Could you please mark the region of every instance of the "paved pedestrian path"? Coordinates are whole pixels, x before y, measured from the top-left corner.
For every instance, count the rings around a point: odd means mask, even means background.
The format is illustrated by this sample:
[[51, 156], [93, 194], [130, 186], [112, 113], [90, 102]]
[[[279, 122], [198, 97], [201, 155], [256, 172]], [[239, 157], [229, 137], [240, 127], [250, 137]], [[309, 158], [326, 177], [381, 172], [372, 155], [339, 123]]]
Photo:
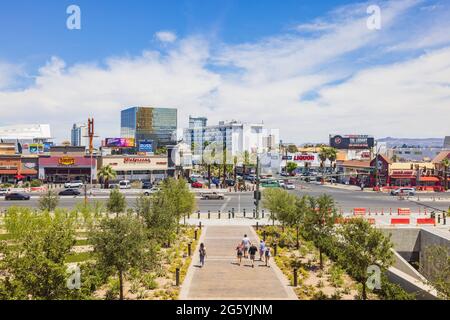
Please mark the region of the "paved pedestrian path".
[[199, 243], [204, 242], [207, 250], [206, 266], [199, 269], [198, 247], [196, 251], [193, 260], [181, 289], [180, 300], [225, 300], [238, 299], [251, 300], [286, 299], [293, 300], [297, 298], [287, 280], [271, 258], [270, 267], [265, 267], [263, 262], [256, 261], [254, 269], [249, 259], [243, 259], [241, 266], [237, 265], [235, 249], [246, 233], [254, 244], [259, 242], [256, 233], [252, 227], [231, 225], [225, 226], [210, 225], [204, 227]]

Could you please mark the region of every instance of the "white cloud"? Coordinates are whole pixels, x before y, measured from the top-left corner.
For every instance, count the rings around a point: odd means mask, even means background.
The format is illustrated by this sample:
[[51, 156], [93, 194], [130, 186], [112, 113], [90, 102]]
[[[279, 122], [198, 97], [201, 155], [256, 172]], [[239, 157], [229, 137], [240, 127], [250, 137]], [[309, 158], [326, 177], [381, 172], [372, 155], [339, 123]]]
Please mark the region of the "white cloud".
[[[423, 56], [400, 57], [388, 63], [382, 59], [390, 45], [407, 39], [408, 31], [396, 32], [404, 15], [419, 1], [397, 1], [387, 3], [382, 9], [383, 29], [374, 33], [366, 28], [366, 12], [363, 4], [334, 11], [331, 18], [323, 19], [323, 26], [334, 26], [313, 36], [306, 36], [298, 33], [274, 36], [255, 43], [232, 45], [210, 43], [200, 37], [191, 37], [175, 41], [177, 37], [157, 37], [174, 43], [163, 53], [149, 50], [136, 57], [118, 57], [106, 59], [104, 65], [81, 63], [69, 66], [60, 58], [54, 57], [40, 69], [33, 85], [19, 90], [2, 90], [0, 77], [0, 109], [2, 113], [2, 123], [50, 122], [57, 142], [69, 138], [71, 123], [84, 121], [90, 116], [96, 117], [97, 133], [103, 137], [119, 135], [120, 109], [132, 105], [146, 105], [179, 108], [179, 127], [186, 127], [189, 114], [207, 116], [210, 123], [232, 118], [246, 121], [263, 122], [269, 127], [280, 129], [283, 140], [302, 142], [309, 141], [326, 141], [329, 132], [376, 134], [380, 136], [442, 136], [447, 133], [450, 105], [450, 48], [432, 48]], [[314, 91], [315, 99], [303, 100], [304, 95]], [[442, 19], [434, 20], [434, 25], [441, 25]], [[6, 85], [11, 80], [3, 80]]]
[[177, 39], [177, 37], [175, 33], [168, 31], [160, 31], [155, 34], [156, 38], [160, 41], [164, 43], [172, 43], [176, 41]]

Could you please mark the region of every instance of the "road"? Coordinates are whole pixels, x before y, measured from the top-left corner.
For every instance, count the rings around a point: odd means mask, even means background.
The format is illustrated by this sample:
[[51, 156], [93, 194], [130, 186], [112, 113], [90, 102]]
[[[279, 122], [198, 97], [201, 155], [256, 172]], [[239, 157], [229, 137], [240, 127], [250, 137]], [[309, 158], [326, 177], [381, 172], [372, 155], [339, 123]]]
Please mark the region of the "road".
[[[339, 209], [345, 213], [350, 213], [354, 207], [363, 207], [372, 212], [383, 210], [388, 213], [391, 208], [395, 211], [398, 208], [407, 207], [418, 213], [419, 209], [423, 212], [426, 207], [428, 212], [435, 210], [448, 210], [450, 203], [450, 193], [432, 193], [427, 195], [423, 194], [419, 195], [422, 199], [418, 202], [414, 199], [404, 200], [400, 200], [385, 193], [380, 193], [355, 190], [349, 190], [326, 186], [312, 184], [301, 182], [297, 182], [295, 190], [289, 191], [298, 195], [304, 195], [319, 196], [323, 194], [330, 194], [335, 200]], [[225, 193], [225, 200], [202, 200], [197, 192], [196, 196], [198, 204], [198, 210], [205, 213], [209, 210], [214, 213], [219, 210], [223, 213], [227, 213], [234, 208], [234, 212], [243, 212], [244, 208], [250, 214], [254, 208], [253, 192], [244, 192], [242, 193]], [[30, 201], [6, 201], [0, 198], [0, 208], [3, 209], [14, 205], [19, 206], [38, 207], [39, 196], [34, 195]], [[79, 203], [84, 203], [84, 196], [77, 197], [60, 197], [59, 207], [63, 208], [72, 209]], [[127, 192], [125, 193], [129, 207], [134, 207], [138, 193]], [[99, 193], [89, 198], [89, 201], [95, 201], [106, 202], [108, 197], [106, 193]], [[438, 198], [434, 201], [429, 198], [433, 196]]]

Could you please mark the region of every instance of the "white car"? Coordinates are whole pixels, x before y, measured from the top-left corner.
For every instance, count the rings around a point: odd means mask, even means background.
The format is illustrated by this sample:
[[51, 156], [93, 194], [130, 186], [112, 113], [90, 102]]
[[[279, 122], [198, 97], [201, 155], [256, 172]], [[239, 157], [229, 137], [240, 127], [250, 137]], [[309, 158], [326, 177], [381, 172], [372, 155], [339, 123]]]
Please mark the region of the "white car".
[[191, 175], [190, 178], [193, 178], [198, 179], [202, 178], [202, 175], [200, 174], [195, 174], [195, 173]]
[[288, 190], [293, 190], [295, 189], [295, 185], [293, 183], [289, 182], [284, 184], [284, 188]]
[[68, 182], [64, 184], [64, 187], [67, 189], [82, 188], [84, 184], [83, 182], [79, 180], [75, 180], [75, 181]]
[[3, 196], [7, 194], [8, 192], [9, 194], [9, 190], [5, 188], [1, 188], [0, 191], [0, 196]]
[[284, 188], [285, 187], [285, 183], [284, 180], [278, 180], [279, 187]]
[[119, 182], [119, 189], [131, 189], [131, 184], [129, 180], [123, 180]]
[[152, 194], [156, 193], [162, 189], [158, 187], [152, 187], [151, 189], [147, 190], [143, 193], [146, 196], [150, 196]]

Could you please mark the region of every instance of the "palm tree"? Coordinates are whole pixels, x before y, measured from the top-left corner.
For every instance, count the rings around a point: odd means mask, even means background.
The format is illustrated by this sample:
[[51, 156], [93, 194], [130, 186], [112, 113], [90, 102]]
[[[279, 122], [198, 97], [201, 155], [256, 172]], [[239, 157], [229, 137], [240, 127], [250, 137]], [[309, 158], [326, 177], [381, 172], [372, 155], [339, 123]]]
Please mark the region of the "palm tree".
[[102, 179], [104, 183], [104, 187], [108, 189], [109, 181], [116, 178], [117, 174], [115, 170], [110, 166], [112, 165], [106, 165], [108, 166], [104, 166], [99, 170], [98, 175], [98, 177]]
[[449, 158], [446, 158], [441, 161], [441, 165], [443, 166], [444, 174], [444, 187], [447, 192], [448, 189], [448, 172], [447, 174], [448, 169], [450, 166], [450, 162]]
[[322, 185], [324, 182], [324, 175], [325, 163], [328, 158], [329, 154], [328, 152], [328, 148], [324, 147], [323, 146], [320, 150], [319, 155], [318, 155], [321, 161], [322, 177]]
[[246, 150], [244, 151], [243, 168], [243, 175], [247, 174], [246, 173], [246, 168], [249, 164], [250, 166], [250, 155], [248, 151]]
[[330, 168], [332, 172], [334, 172], [333, 167], [333, 163], [336, 161], [337, 157], [337, 152], [338, 152], [336, 148], [329, 147], [327, 151], [328, 153], [328, 158], [330, 161]]

